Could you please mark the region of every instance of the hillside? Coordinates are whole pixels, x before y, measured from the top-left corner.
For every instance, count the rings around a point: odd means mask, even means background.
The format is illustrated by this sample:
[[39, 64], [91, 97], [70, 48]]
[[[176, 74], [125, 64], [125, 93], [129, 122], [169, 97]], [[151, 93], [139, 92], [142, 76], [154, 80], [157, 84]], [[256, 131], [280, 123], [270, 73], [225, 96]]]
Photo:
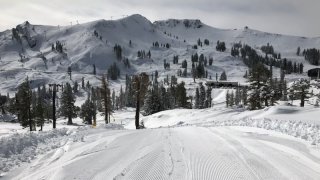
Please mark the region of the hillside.
[[[101, 20], [70, 26], [55, 26], [33, 25], [28, 22], [21, 24], [16, 27], [20, 41], [14, 37], [12, 29], [0, 33], [0, 69], [1, 79], [0, 93], [14, 92], [17, 86], [28, 76], [33, 82], [33, 87], [46, 83], [59, 82], [68, 82], [67, 68], [71, 66], [73, 73], [72, 81], [80, 81], [83, 76], [93, 84], [97, 84], [100, 78], [92, 75], [94, 65], [96, 66], [98, 75], [104, 74], [110, 65], [117, 62], [121, 70], [121, 79], [124, 79], [125, 74], [133, 74], [137, 72], [144, 72], [151, 73], [158, 69], [162, 78], [168, 74], [176, 74], [181, 65], [181, 61], [185, 59], [191, 64], [190, 58], [195, 52], [202, 53], [206, 56], [214, 59], [213, 66], [207, 68], [208, 72], [212, 77], [224, 71], [228, 72], [229, 80], [244, 82], [243, 75], [247, 68], [240, 60], [230, 55], [230, 49], [233, 43], [240, 41], [253, 47], [258, 48], [269, 43], [274, 46], [276, 52], [280, 52], [283, 56], [293, 61], [304, 62], [305, 70], [314, 67], [300, 57], [295, 56], [297, 47], [306, 48], [320, 47], [320, 38], [309, 38], [272, 34], [250, 29], [227, 30], [214, 28], [204, 24], [199, 20], [175, 20], [157, 21], [153, 23], [141, 15], [133, 15], [117, 20]], [[113, 49], [116, 44], [122, 47], [122, 58], [128, 58], [132, 68], [126, 68], [123, 63], [118, 61]], [[163, 70], [163, 60], [172, 61], [174, 55], [179, 55], [179, 63], [171, 66], [170, 70]], [[200, 37], [201, 40], [208, 39], [211, 45], [202, 47], [197, 50], [191, 49]], [[216, 52], [215, 47], [217, 40], [226, 41], [227, 52]], [[138, 50], [151, 51], [151, 58], [137, 58]], [[52, 45], [59, 41], [63, 46], [63, 54], [51, 49]], [[162, 44], [170, 43], [171, 48], [156, 48], [151, 46], [155, 42]], [[288, 78], [297, 79], [297, 75], [289, 75]], [[119, 87], [120, 80], [113, 86]]]

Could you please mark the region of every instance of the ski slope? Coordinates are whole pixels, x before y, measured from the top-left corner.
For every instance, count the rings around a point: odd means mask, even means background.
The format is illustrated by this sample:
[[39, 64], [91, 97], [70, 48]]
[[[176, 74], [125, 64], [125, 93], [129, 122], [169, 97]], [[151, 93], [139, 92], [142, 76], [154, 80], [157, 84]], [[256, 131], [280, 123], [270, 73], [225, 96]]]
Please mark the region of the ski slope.
[[20, 167], [1, 179], [109, 179], [179, 179], [183, 180], [212, 179], [255, 179], [308, 179], [320, 179], [320, 158], [319, 149], [314, 149], [301, 140], [274, 132], [254, 128], [238, 127], [201, 127], [192, 126], [188, 127], [179, 127], [139, 130], [118, 130], [94, 129], [88, 130], [87, 134], [82, 142], [71, 143], [40, 157], [29, 165]]
[[[311, 65], [301, 56], [296, 56], [296, 50], [299, 45], [301, 49], [312, 48], [320, 48], [320, 38], [310, 38], [267, 33], [251, 29], [241, 29], [233, 30], [210, 27], [199, 20], [181, 20], [171, 19], [152, 23], [146, 18], [137, 14], [115, 20], [99, 20], [71, 26], [56, 26], [34, 25], [28, 22], [23, 23], [18, 26], [21, 43], [12, 38], [13, 34], [11, 30], [0, 32], [0, 82], [0, 93], [4, 94], [9, 93], [13, 95], [18, 86], [28, 77], [32, 82], [31, 86], [36, 89], [38, 85], [53, 83], [68, 83], [80, 82], [83, 77], [93, 85], [98, 86], [100, 82], [99, 76], [105, 74], [111, 64], [116, 63], [121, 70], [120, 80], [112, 83], [111, 86], [118, 90], [125, 79], [126, 74], [132, 75], [141, 72], [154, 73], [157, 69], [160, 77], [176, 75], [181, 66], [183, 59], [188, 61], [188, 76], [191, 80], [191, 55], [196, 53], [201, 54], [208, 58], [213, 57], [213, 65], [206, 67], [208, 74], [214, 78], [216, 73], [220, 75], [223, 71], [227, 72], [228, 80], [233, 81], [246, 82], [243, 76], [248, 69], [239, 58], [235, 58], [230, 55], [230, 50], [233, 44], [240, 42], [251, 46], [261, 53], [260, 48], [268, 43], [274, 46], [276, 52], [281, 53], [282, 58], [286, 58], [294, 62], [303, 63], [305, 71], [316, 66]], [[122, 46], [122, 58], [128, 58], [131, 65], [130, 69], [126, 68], [122, 62], [117, 60], [113, 49], [116, 44]], [[218, 40], [226, 42], [227, 52], [219, 52], [214, 49]], [[192, 48], [199, 38], [203, 41], [208, 38], [210, 45], [200, 47], [196, 50]], [[64, 46], [64, 54], [59, 53], [51, 48], [59, 40]], [[143, 50], [152, 54], [151, 58], [141, 59], [137, 57], [137, 52]], [[302, 77], [306, 77], [306, 73], [302, 74], [292, 74], [287, 76], [288, 82]], [[155, 42], [172, 45], [169, 49], [161, 47], [157, 48], [151, 45]], [[171, 64], [170, 70], [164, 70], [163, 65], [164, 59]], [[70, 81], [66, 72], [68, 67], [72, 67], [72, 81]], [[175, 55], [179, 55], [179, 64], [172, 64], [172, 60]], [[279, 77], [279, 68], [274, 68], [274, 76]], [[35, 46], [31, 47], [27, 38], [34, 40]], [[93, 63], [96, 67], [97, 76], [93, 75]], [[189, 26], [185, 26], [185, 21], [189, 22]], [[95, 30], [98, 34], [97, 38], [94, 34]], [[131, 39], [132, 45], [128, 44]]]

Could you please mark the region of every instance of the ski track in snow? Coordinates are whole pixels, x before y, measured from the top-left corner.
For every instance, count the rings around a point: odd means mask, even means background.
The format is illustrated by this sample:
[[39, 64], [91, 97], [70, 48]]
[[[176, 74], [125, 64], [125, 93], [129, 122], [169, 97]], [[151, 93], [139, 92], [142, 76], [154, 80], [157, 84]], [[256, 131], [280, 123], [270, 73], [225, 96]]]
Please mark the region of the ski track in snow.
[[122, 130], [118, 131], [89, 130], [83, 142], [71, 142], [58, 149], [47, 154], [35, 161], [28, 167], [22, 170], [13, 171], [2, 179], [112, 179], [116, 180], [125, 179], [144, 179], [148, 180], [161, 179], [179, 179], [183, 180], [218, 179], [224, 180], [241, 179], [249, 180], [254, 179], [320, 179], [320, 157], [315, 156], [307, 149], [306, 145], [294, 138], [285, 135], [281, 139], [270, 131], [256, 132], [257, 128], [229, 127], [202, 127], [190, 126], [184, 127], [149, 129], [136, 131]]

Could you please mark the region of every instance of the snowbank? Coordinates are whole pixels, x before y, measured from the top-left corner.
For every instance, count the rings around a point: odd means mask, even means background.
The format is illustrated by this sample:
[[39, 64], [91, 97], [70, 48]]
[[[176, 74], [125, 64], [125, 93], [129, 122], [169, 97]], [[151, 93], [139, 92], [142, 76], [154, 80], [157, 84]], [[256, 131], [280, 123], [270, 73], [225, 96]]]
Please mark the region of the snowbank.
[[7, 136], [0, 138], [0, 175], [10, 170], [16, 166], [18, 166], [22, 163], [29, 162], [34, 159], [37, 155], [45, 153], [53, 149], [59, 148], [64, 145], [69, 141], [78, 141], [82, 140], [84, 135], [80, 132], [84, 129], [79, 127], [77, 130], [72, 130], [65, 128], [57, 129], [50, 131], [39, 132], [17, 133]]
[[311, 142], [313, 144], [311, 145], [316, 145], [320, 144], [320, 125], [310, 124], [304, 122], [287, 120], [288, 121], [282, 120], [277, 120], [266, 118], [260, 119], [244, 118], [246, 119], [235, 120], [219, 121], [215, 121], [205, 124], [201, 124], [201, 126], [243, 126], [261, 128], [263, 129], [276, 131], [285, 134], [306, 140]]

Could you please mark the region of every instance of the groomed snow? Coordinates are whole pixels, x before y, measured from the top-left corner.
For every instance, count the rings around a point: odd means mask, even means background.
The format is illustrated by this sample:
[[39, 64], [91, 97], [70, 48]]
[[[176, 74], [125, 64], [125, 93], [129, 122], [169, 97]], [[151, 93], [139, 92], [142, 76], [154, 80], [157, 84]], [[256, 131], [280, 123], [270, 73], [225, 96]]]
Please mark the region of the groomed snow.
[[[279, 107], [251, 112], [228, 109], [221, 105], [217, 105], [213, 108], [201, 110], [190, 110], [182, 109], [166, 111], [141, 118], [148, 129], [136, 130], [131, 129], [134, 123], [134, 108], [115, 112], [112, 119], [112, 124], [104, 126], [101, 116], [98, 122], [100, 124], [97, 128], [83, 127], [79, 129], [75, 128], [68, 129], [72, 134], [72, 138], [68, 135], [57, 138], [61, 144], [55, 146], [43, 154], [37, 153], [29, 163], [22, 163], [13, 170], [3, 174], [3, 179], [145, 179], [276, 179], [320, 179], [320, 132], [319, 123], [306, 122], [295, 120], [283, 120], [275, 119], [276, 115], [280, 116], [283, 108], [289, 110], [300, 109], [294, 114], [308, 116], [308, 110], [301, 109], [294, 107]], [[39, 145], [32, 148], [42, 150]], [[45, 143], [50, 147], [52, 143]], [[49, 130], [48, 134], [55, 133]], [[61, 132], [67, 132], [63, 128]]]

